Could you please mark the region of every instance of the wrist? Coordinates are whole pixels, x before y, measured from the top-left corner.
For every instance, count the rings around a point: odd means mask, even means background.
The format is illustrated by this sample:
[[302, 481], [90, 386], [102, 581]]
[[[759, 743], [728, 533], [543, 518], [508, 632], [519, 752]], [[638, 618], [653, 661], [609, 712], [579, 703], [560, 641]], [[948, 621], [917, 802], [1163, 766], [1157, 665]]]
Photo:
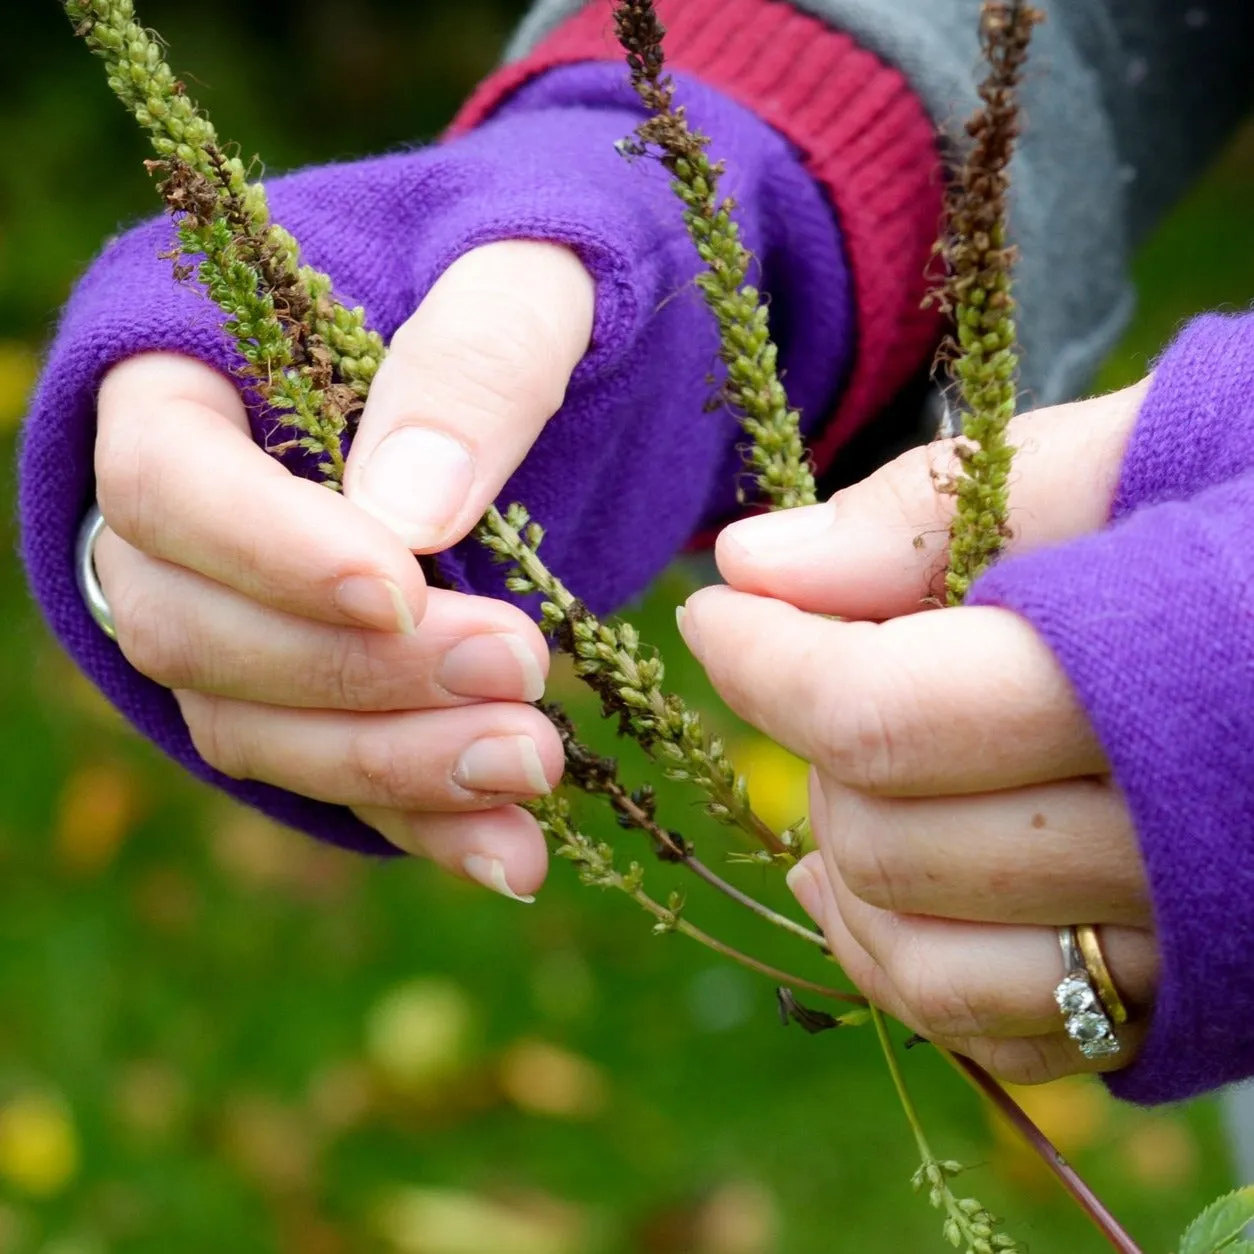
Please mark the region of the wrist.
[[1235, 315], [1207, 314], [1191, 321], [1156, 362], [1152, 375], [1142, 384], [1145, 390], [1124, 458], [1112, 514], [1116, 519], [1144, 507], [1171, 500], [1184, 500], [1254, 469], [1254, 441], [1248, 416], [1254, 413], [1254, 314]]

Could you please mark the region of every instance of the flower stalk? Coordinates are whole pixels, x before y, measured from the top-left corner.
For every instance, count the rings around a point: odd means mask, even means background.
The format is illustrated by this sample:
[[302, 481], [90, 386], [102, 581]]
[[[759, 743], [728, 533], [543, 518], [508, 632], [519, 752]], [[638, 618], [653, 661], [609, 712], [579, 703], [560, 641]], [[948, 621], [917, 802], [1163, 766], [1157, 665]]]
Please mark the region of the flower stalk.
[[941, 1055], [1023, 1138], [1034, 1150], [1114, 1249], [1121, 1254], [1144, 1254], [1141, 1248], [1120, 1224], [1116, 1217], [1024, 1111], [989, 1073], [972, 1060], [942, 1049]]
[[306, 325], [312, 303], [282, 265], [272, 235], [251, 230], [246, 201], [231, 185], [227, 160], [212, 149], [201, 164], [217, 173], [210, 176], [178, 157], [148, 163], [150, 171], [164, 174], [159, 190], [178, 223], [178, 247], [172, 254], [176, 279], [196, 278], [214, 303], [228, 315], [224, 328], [247, 363], [249, 382], [258, 395], [294, 434], [292, 441], [271, 449], [277, 455], [294, 446], [314, 456], [323, 482], [339, 491], [345, 470], [344, 445], [348, 408], [355, 403], [352, 390], [334, 382], [328, 353]]
[[[573, 723], [558, 706], [540, 705], [562, 737], [566, 761], [565, 779], [589, 795], [605, 797], [624, 828], [639, 830], [649, 837], [659, 860], [682, 865], [717, 891], [771, 924], [831, 954], [823, 935], [771, 909], [722, 878], [696, 856], [693, 845], [680, 833], [663, 827], [656, 818], [656, 799], [653, 789], [647, 786], [631, 792], [620, 782], [616, 760], [597, 755], [579, 741]], [[780, 840], [788, 841], [789, 833], [783, 833]]]
[[966, 126], [971, 144], [947, 198], [946, 233], [938, 248], [948, 273], [938, 299], [952, 315], [955, 339], [943, 352], [958, 383], [963, 409], [962, 440], [957, 449], [961, 472], [948, 488], [956, 495], [956, 508], [950, 531], [949, 567], [946, 576], [946, 603], [960, 605], [974, 582], [996, 557], [1011, 534], [1008, 517], [1008, 480], [1014, 452], [1006, 433], [1017, 402], [1018, 358], [1012, 284], [1016, 251], [1008, 239], [1009, 166], [1020, 127], [1018, 90], [1034, 26], [1043, 20], [1041, 12], [1022, 0], [988, 0], [981, 13], [980, 40], [990, 70], [978, 89], [982, 105]]
[[636, 739], [646, 751], [660, 760], [667, 779], [693, 783], [708, 795], [707, 814], [721, 822], [739, 827], [774, 855], [789, 859], [792, 853], [781, 838], [751, 809], [745, 780], [736, 773], [721, 738], [710, 734], [699, 717], [677, 695], [664, 689], [665, 668], [659, 655], [648, 655], [636, 629], [628, 622], [601, 622], [546, 567], [537, 552], [544, 532], [517, 503], [504, 514], [491, 506], [478, 531], [479, 538], [499, 560], [513, 567], [506, 586], [517, 595], [541, 595], [542, 626], [575, 661], [575, 671], [601, 698], [605, 715], [618, 718], [620, 732]]
[[614, 12], [616, 34], [625, 52], [633, 87], [650, 116], [620, 148], [629, 157], [656, 151], [672, 179], [673, 190], [683, 204], [683, 220], [705, 268], [695, 281], [716, 321], [720, 335], [720, 357], [727, 374], [724, 395], [750, 439], [743, 455], [761, 499], [775, 510], [816, 503], [815, 480], [801, 431], [799, 412], [791, 408], [778, 370], [778, 350], [769, 333], [769, 312], [760, 291], [746, 281], [753, 259], [742, 243], [730, 200], [719, 197], [719, 181], [725, 167], [709, 159], [710, 139], [688, 125], [684, 108], [676, 105], [674, 80], [665, 73], [664, 30], [652, 0], [618, 0]]
[[964, 1249], [964, 1254], [993, 1254], [999, 1250], [1011, 1254], [1024, 1248], [1018, 1241], [999, 1229], [1002, 1222], [973, 1197], [957, 1197], [949, 1182], [965, 1170], [960, 1162], [939, 1159], [931, 1148], [890, 1038], [884, 1013], [872, 1005], [871, 1015], [882, 1052], [901, 1105], [915, 1139], [921, 1162], [911, 1181], [916, 1193], [927, 1187], [930, 1205], [945, 1213], [942, 1229], [945, 1238], [954, 1248]]
[[330, 277], [301, 263], [298, 244], [288, 232], [271, 221], [264, 185], [251, 181], [239, 156], [227, 156], [211, 121], [186, 92], [166, 60], [160, 40], [136, 20], [133, 0], [63, 0], [63, 6], [77, 33], [106, 64], [110, 88], [146, 132], [161, 162], [177, 162], [211, 182], [219, 182], [241, 209], [236, 232], [250, 239], [282, 276], [280, 285], [309, 302], [311, 334], [323, 344], [340, 379], [363, 399], [384, 355], [382, 338], [367, 327], [363, 308], [347, 309], [333, 300]]
[[684, 916], [685, 902], [682, 894], [672, 891], [665, 906], [649, 896], [643, 889], [644, 871], [639, 862], [632, 862], [624, 873], [616, 869], [613, 850], [608, 843], [596, 841], [584, 834], [574, 823], [568, 800], [559, 793], [528, 803], [527, 808], [538, 821], [554, 848], [555, 855], [574, 864], [583, 883], [591, 887], [610, 888], [626, 894], [656, 919], [653, 930], [656, 935], [675, 933], [684, 935], [726, 958], [769, 979], [778, 986], [804, 991], [859, 1008], [867, 1004], [862, 997], [799, 977], [756, 959], [713, 937], [689, 922]]

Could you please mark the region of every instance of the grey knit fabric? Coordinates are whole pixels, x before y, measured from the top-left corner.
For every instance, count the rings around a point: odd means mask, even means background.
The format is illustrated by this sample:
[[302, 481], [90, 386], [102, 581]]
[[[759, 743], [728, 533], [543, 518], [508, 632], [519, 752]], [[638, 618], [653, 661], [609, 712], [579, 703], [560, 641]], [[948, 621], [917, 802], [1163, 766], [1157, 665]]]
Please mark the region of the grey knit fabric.
[[[1024, 253], [1018, 280], [1024, 360], [1024, 408], [1080, 395], [1128, 321], [1133, 301], [1127, 277], [1128, 252], [1180, 194], [1254, 100], [1254, 0], [1035, 0], [1049, 19], [1038, 33], [1025, 91], [1026, 129], [1015, 177], [1013, 232]], [[953, 139], [976, 104], [974, 89], [980, 66], [977, 33], [980, 0], [791, 0], [800, 8], [823, 18], [905, 72], [939, 127]], [[519, 57], [564, 18], [583, 7], [584, 0], [538, 0], [511, 44], [508, 56]]]

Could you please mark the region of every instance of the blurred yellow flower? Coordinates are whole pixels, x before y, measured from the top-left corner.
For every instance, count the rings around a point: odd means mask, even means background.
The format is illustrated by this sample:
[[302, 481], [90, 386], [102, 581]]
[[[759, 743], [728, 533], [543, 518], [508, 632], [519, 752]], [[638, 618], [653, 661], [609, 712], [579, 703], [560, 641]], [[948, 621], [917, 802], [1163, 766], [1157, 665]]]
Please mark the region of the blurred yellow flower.
[[516, 1042], [505, 1051], [499, 1062], [497, 1077], [503, 1094], [520, 1109], [536, 1115], [579, 1120], [593, 1119], [603, 1112], [609, 1100], [609, 1084], [603, 1071], [592, 1062], [552, 1043], [533, 1039], [524, 1039]]
[[387, 1246], [398, 1254], [572, 1254], [586, 1248], [583, 1215], [577, 1210], [554, 1199], [544, 1199], [544, 1205], [514, 1206], [481, 1195], [449, 1189], [414, 1187], [399, 1190], [384, 1201], [376, 1215], [376, 1225]]
[[731, 757], [746, 779], [755, 811], [776, 831], [782, 831], [808, 814], [808, 764], [765, 737], [754, 737], [734, 747]]
[[16, 427], [24, 415], [27, 403], [38, 373], [38, 357], [28, 346], [19, 342], [0, 341], [0, 432], [9, 431]]
[[54, 840], [58, 861], [65, 870], [76, 875], [93, 875], [106, 869], [139, 817], [142, 808], [135, 776], [126, 766], [115, 764], [92, 764], [78, 770], [67, 781], [59, 797], [54, 832]]
[[421, 978], [388, 991], [370, 1012], [366, 1027], [367, 1056], [384, 1078], [398, 1089], [414, 1092], [423, 1090], [459, 1071], [466, 1063], [475, 1020], [473, 1004], [461, 988], [450, 980]]
[[[1007, 1091], [1062, 1153], [1069, 1157], [1103, 1143], [1109, 1139], [1117, 1113], [1113, 1099], [1096, 1078], [1081, 1075], [1038, 1086], [1006, 1085]], [[994, 1158], [999, 1173], [1027, 1191], [1047, 1194], [1054, 1186], [1052, 1174], [1020, 1136], [991, 1108], [988, 1112], [996, 1147]]]
[[1154, 1114], [1138, 1120], [1124, 1137], [1119, 1147], [1120, 1158], [1127, 1173], [1141, 1187], [1154, 1190], [1179, 1189], [1189, 1185], [1196, 1179], [1201, 1162], [1201, 1152], [1195, 1135], [1179, 1115], [1173, 1114]]
[[11, 1096], [0, 1108], [0, 1176], [18, 1189], [34, 1197], [47, 1198], [61, 1192], [78, 1172], [80, 1154], [79, 1143], [71, 1112], [66, 1102], [58, 1094], [32, 1090]]

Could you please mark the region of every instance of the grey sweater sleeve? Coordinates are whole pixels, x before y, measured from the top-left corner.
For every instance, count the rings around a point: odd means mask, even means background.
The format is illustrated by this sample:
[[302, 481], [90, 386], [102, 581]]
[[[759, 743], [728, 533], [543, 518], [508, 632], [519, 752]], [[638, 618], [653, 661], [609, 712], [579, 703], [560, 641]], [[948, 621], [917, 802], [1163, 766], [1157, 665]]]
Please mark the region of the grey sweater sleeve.
[[[1025, 88], [1026, 127], [1015, 177], [1013, 232], [1023, 254], [1018, 278], [1025, 408], [1080, 395], [1128, 321], [1133, 301], [1126, 270], [1130, 251], [1208, 162], [1254, 100], [1254, 0], [1034, 0], [1048, 18], [1037, 34]], [[941, 130], [956, 141], [976, 104], [975, 87], [980, 67], [977, 34], [981, 0], [791, 0], [797, 7], [823, 18], [905, 73]], [[564, 18], [583, 7], [584, 0], [538, 0], [512, 43], [509, 56], [521, 56]]]

